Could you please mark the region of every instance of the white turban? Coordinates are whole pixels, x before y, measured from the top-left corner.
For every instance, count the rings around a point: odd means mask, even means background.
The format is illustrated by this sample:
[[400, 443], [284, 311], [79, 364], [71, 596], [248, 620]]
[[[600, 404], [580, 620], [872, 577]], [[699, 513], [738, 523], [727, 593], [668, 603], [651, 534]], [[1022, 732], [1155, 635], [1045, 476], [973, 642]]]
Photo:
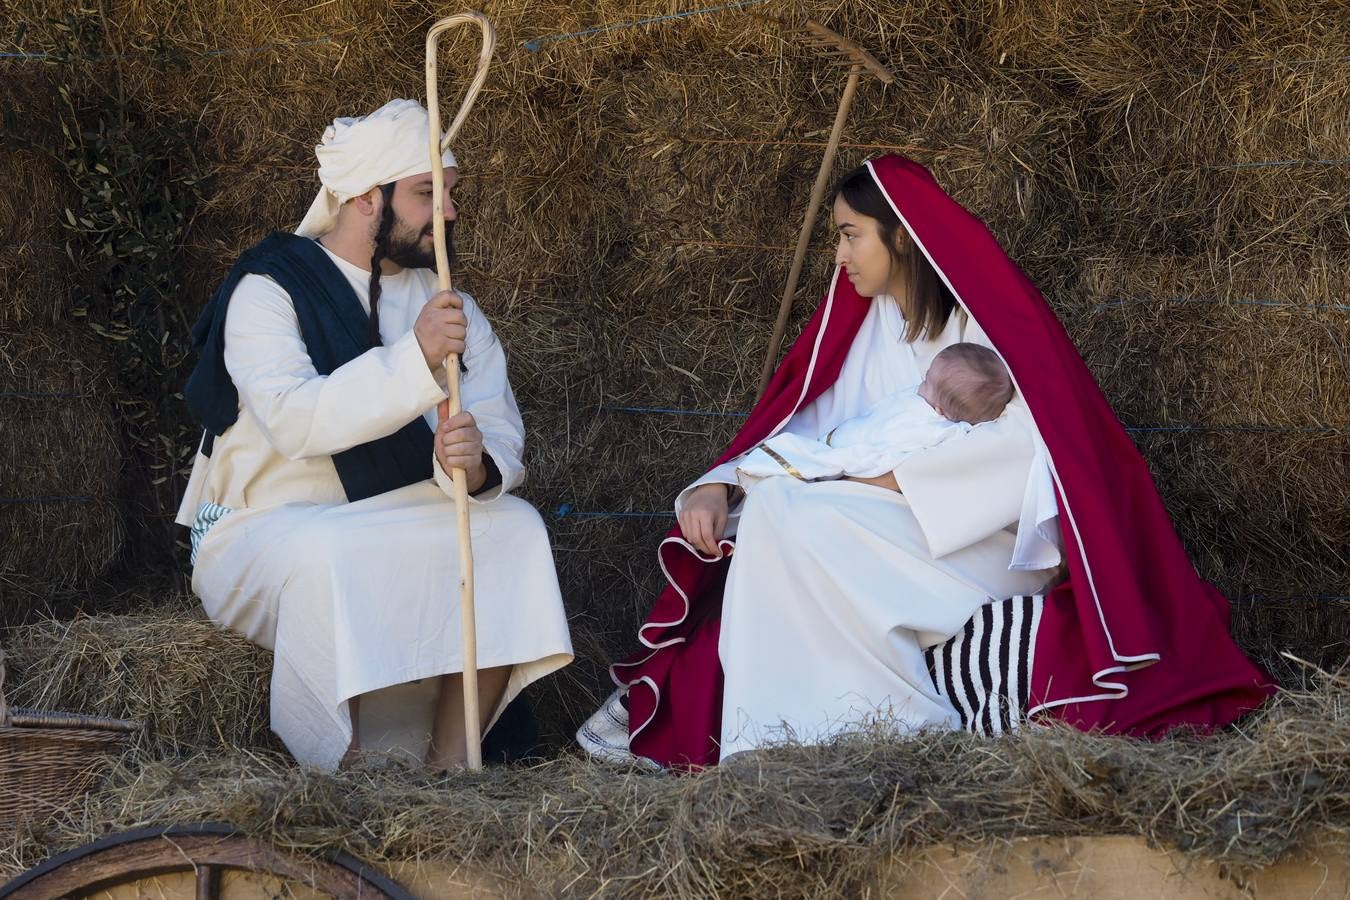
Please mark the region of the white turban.
[[[319, 164], [318, 172], [322, 187], [295, 233], [305, 237], [319, 237], [335, 226], [339, 207], [349, 199], [364, 194], [376, 186], [430, 171], [430, 118], [426, 109], [417, 101], [397, 98], [367, 116], [337, 118], [325, 131], [315, 151]], [[454, 155], [447, 149], [441, 158], [445, 168], [457, 166]]]

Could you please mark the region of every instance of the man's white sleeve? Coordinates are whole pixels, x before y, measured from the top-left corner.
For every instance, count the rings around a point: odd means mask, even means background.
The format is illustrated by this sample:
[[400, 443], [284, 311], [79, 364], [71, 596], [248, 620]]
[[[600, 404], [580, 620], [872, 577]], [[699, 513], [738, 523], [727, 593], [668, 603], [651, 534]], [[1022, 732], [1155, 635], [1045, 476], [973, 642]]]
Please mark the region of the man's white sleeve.
[[431, 373], [412, 330], [393, 344], [370, 349], [326, 376], [317, 373], [301, 336], [298, 319], [288, 294], [269, 277], [250, 274], [241, 279], [231, 300], [225, 324], [225, 364], [239, 393], [242, 410], [255, 418], [276, 450], [291, 460], [330, 455], [390, 435], [445, 398], [445, 393]]

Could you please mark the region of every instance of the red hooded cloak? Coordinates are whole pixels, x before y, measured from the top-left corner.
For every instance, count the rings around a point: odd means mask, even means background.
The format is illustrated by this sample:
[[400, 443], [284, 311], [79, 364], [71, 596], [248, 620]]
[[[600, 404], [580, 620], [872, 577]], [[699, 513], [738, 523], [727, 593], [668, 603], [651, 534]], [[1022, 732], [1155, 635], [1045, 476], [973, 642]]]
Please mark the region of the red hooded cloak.
[[[1242, 654], [1228, 634], [1229, 604], [1215, 588], [1199, 578], [1184, 551], [1142, 459], [1048, 304], [980, 221], [948, 196], [921, 165], [892, 154], [866, 164], [914, 242], [1004, 359], [1044, 441], [1057, 491], [1068, 578], [1048, 593], [1037, 633], [1028, 714], [1058, 717], [1080, 728], [1155, 737], [1181, 725], [1210, 731], [1261, 705], [1274, 689], [1269, 677]], [[611, 668], [616, 682], [629, 688], [630, 750], [665, 765], [709, 765], [718, 759], [722, 686], [717, 636], [728, 557], [710, 563], [691, 553], [676, 525], [662, 542], [657, 555], [669, 582], [638, 634], [645, 650]], [[779, 366], [760, 401], [717, 464], [733, 459], [782, 429], [795, 412], [820, 396], [836, 380], [871, 300], [860, 296], [839, 270], [824, 300]]]

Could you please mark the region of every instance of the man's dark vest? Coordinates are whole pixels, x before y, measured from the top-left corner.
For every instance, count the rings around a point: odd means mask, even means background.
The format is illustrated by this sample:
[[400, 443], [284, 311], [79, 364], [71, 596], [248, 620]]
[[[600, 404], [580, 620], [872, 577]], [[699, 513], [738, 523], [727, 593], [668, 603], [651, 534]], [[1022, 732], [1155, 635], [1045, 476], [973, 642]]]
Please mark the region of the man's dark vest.
[[[202, 451], [209, 457], [215, 438], [237, 421], [240, 396], [224, 364], [225, 324], [229, 302], [240, 279], [248, 273], [270, 276], [289, 294], [297, 315], [302, 339], [317, 373], [326, 375], [371, 349], [369, 317], [346, 278], [316, 241], [276, 231], [242, 254], [195, 323], [191, 337], [200, 356], [183, 392], [189, 407], [206, 428]], [[433, 431], [420, 415], [394, 433], [338, 453], [332, 457], [348, 500], [353, 502], [432, 478]]]

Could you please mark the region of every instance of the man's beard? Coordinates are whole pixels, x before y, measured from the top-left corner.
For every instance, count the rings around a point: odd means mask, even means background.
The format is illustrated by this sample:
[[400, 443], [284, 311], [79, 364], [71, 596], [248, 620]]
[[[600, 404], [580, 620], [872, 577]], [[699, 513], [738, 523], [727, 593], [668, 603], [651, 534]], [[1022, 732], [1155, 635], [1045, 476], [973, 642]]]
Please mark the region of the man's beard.
[[[434, 235], [431, 224], [419, 232], [409, 227], [401, 220], [397, 220], [388, 240], [388, 251], [385, 258], [403, 268], [426, 269], [435, 269], [437, 264], [433, 245], [429, 248], [422, 245], [422, 237]], [[452, 268], [455, 261], [455, 249], [453, 239], [454, 221], [446, 221], [445, 226], [445, 246], [448, 264]]]

